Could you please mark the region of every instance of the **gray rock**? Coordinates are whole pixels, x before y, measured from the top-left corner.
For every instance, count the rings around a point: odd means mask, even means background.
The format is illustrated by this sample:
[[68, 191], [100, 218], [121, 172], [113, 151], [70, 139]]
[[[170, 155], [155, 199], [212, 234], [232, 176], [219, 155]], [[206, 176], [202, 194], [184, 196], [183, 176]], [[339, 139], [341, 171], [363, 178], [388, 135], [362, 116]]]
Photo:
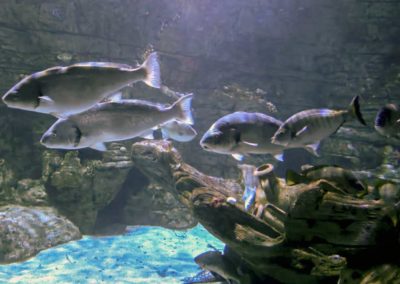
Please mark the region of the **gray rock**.
[[[69, 151], [63, 157], [53, 151], [45, 151], [43, 159], [44, 162], [42, 179], [44, 180], [47, 192], [52, 204], [80, 228], [81, 231], [87, 234], [92, 233], [95, 225], [98, 212], [112, 201], [118, 191], [125, 180], [132, 164], [131, 160], [114, 162], [105, 162], [98, 160], [90, 160], [82, 163], [77, 151]], [[115, 153], [119, 156], [121, 154]]]
[[35, 255], [42, 250], [74, 240], [80, 239], [81, 235], [78, 228], [74, 224], [64, 217], [59, 215], [55, 209], [47, 207], [29, 207], [17, 206], [4, 206], [0, 208], [0, 263], [6, 263], [15, 262], [24, 260]]
[[18, 181], [17, 187], [16, 189], [18, 197], [18, 201], [20, 201], [16, 203], [26, 206], [48, 206], [48, 199], [45, 187], [41, 180], [23, 179]]
[[142, 190], [138, 192], [134, 192], [129, 196], [126, 204], [123, 210], [123, 219], [127, 225], [145, 225], [160, 226], [173, 229], [186, 229], [194, 226], [198, 223], [193, 216], [192, 212], [185, 206], [178, 201], [176, 197], [165, 188], [159, 185], [153, 183]]

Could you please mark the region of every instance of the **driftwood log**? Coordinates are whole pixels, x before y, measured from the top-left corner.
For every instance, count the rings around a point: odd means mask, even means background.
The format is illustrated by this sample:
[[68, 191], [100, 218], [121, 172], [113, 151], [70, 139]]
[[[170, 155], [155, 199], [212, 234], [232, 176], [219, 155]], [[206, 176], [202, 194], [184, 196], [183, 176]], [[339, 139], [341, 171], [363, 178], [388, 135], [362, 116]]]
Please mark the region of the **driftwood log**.
[[317, 283], [321, 281], [332, 281], [336, 283], [343, 269], [370, 269], [377, 265], [396, 260], [399, 250], [397, 218], [392, 217], [398, 214], [397, 207], [389, 206], [380, 200], [371, 200], [363, 199], [347, 194], [345, 190], [338, 189], [334, 183], [323, 179], [304, 184], [287, 186], [284, 180], [274, 176], [272, 165], [263, 165], [256, 170], [266, 197], [262, 206], [262, 213], [257, 217], [250, 212], [246, 212], [241, 198], [242, 190], [240, 185], [235, 181], [205, 175], [184, 162], [178, 152], [168, 141], [143, 141], [132, 145], [132, 159], [136, 167], [142, 171], [146, 176], [172, 193], [185, 205], [192, 210], [199, 222], [212, 234], [224, 242], [231, 253], [227, 254], [236, 265], [251, 274], [252, 282], [256, 283], [270, 279], [285, 283]]

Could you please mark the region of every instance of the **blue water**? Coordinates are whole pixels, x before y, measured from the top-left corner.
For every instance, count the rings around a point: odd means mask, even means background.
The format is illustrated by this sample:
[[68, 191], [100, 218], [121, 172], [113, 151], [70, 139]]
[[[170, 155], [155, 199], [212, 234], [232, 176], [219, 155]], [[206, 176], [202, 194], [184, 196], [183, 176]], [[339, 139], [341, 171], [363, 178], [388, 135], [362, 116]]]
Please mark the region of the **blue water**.
[[181, 283], [182, 278], [196, 274], [199, 270], [198, 266], [194, 263], [193, 258], [203, 252], [210, 250], [210, 246], [222, 250], [223, 244], [211, 235], [200, 225], [188, 231], [174, 231], [156, 227], [131, 227], [125, 235], [105, 237], [85, 237], [78, 241], [71, 242], [42, 252], [36, 256], [24, 262], [6, 265], [0, 265], [0, 283], [122, 283]]

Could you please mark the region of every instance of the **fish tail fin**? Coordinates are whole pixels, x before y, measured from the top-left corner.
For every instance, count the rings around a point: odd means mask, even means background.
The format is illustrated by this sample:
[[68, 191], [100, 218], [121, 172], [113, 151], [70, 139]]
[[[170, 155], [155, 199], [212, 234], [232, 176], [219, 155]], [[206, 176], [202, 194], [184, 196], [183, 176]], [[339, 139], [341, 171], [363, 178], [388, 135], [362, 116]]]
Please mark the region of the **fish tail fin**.
[[145, 70], [146, 74], [146, 76], [144, 80], [143, 80], [148, 86], [156, 88], [160, 88], [161, 87], [160, 68], [158, 60], [157, 52], [153, 52], [148, 56], [144, 62], [141, 67]]
[[[382, 128], [386, 126], [386, 124], [392, 120], [393, 120], [394, 115], [398, 110], [397, 106], [393, 104], [388, 104], [386, 105], [380, 109], [376, 116], [375, 121], [375, 125], [376, 127], [380, 127]], [[397, 119], [396, 124], [398, 121]]]
[[360, 108], [359, 100], [359, 96], [355, 96], [352, 100], [349, 106], [349, 113], [350, 113], [352, 117], [356, 117], [361, 124], [366, 125], [366, 123], [362, 116]]
[[193, 96], [193, 94], [187, 94], [178, 99], [172, 106], [171, 108], [176, 109], [178, 113], [176, 119], [185, 123], [193, 125], [194, 123], [191, 111], [191, 103]]

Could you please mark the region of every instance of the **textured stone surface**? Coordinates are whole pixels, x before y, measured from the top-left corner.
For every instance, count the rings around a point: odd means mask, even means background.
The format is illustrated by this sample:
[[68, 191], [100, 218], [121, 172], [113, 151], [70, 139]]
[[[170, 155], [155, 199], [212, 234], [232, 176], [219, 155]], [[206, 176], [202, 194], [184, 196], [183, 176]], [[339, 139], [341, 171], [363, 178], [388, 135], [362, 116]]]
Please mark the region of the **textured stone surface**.
[[[331, 168], [320, 172], [321, 166], [309, 170], [309, 176], [317, 179], [290, 185], [275, 176], [272, 165], [259, 166], [254, 174], [259, 178], [259, 189], [265, 193], [264, 200], [259, 199], [262, 213], [256, 216], [245, 209], [240, 192], [234, 189], [240, 187], [236, 182], [206, 175], [184, 162], [178, 152], [168, 143], [160, 141], [147, 141], [133, 144], [132, 149], [135, 165], [151, 180], [166, 188], [191, 210], [200, 223], [212, 234], [222, 241], [238, 256], [232, 258], [224, 252], [224, 256], [232, 262], [232, 266], [223, 265], [220, 259], [207, 260], [211, 268], [228, 279], [239, 265], [242, 272], [255, 280], [250, 283], [265, 283], [271, 278], [281, 283], [336, 283], [343, 269], [348, 268], [372, 269], [368, 273], [370, 277], [380, 270], [374, 265], [391, 262], [396, 263], [399, 249], [399, 233], [398, 228], [399, 198], [397, 185], [389, 188], [379, 188], [379, 192], [390, 198], [367, 199], [357, 195], [350, 188], [349, 182], [354, 186], [357, 182], [352, 172]], [[378, 273], [374, 279], [385, 279], [384, 273]], [[373, 187], [377, 181], [373, 181], [368, 185]], [[390, 273], [397, 273], [398, 269], [394, 268]]]
[[43, 183], [41, 180], [23, 179], [17, 180], [15, 176], [13, 171], [9, 168], [4, 159], [0, 160], [0, 206], [11, 204], [17, 204], [27, 206], [44, 206], [48, 205], [47, 194]]
[[78, 226], [83, 233], [88, 233], [92, 232], [96, 221], [98, 211], [110, 203], [120, 188], [126, 177], [132, 164], [126, 150], [116, 150], [112, 148], [109, 151], [120, 157], [120, 160], [110, 161], [110, 152], [103, 161], [97, 160], [88, 160], [82, 164], [77, 151], [71, 151], [61, 156], [56, 152], [50, 151], [44, 152], [44, 170], [43, 177], [51, 204]]
[[7, 263], [24, 260], [36, 254], [40, 251], [69, 241], [79, 239], [81, 235], [77, 227], [64, 217], [60, 216], [57, 211], [52, 208], [46, 207], [37, 207], [9, 206], [0, 207], [0, 263]]
[[147, 225], [160, 226], [173, 229], [186, 229], [195, 226], [197, 223], [190, 210], [179, 202], [173, 194], [160, 185], [155, 184], [151, 184], [141, 191], [131, 195], [128, 199], [123, 211], [123, 219], [127, 225]]
[[110, 203], [98, 212], [94, 232], [96, 234], [117, 234], [123, 232], [128, 225], [137, 225], [160, 226], [173, 229], [187, 229], [195, 226], [197, 222], [189, 210], [177, 200], [176, 196], [171, 193], [171, 188], [161, 186], [155, 183], [142, 174], [139, 168], [133, 166], [129, 172], [126, 179], [115, 196]]

